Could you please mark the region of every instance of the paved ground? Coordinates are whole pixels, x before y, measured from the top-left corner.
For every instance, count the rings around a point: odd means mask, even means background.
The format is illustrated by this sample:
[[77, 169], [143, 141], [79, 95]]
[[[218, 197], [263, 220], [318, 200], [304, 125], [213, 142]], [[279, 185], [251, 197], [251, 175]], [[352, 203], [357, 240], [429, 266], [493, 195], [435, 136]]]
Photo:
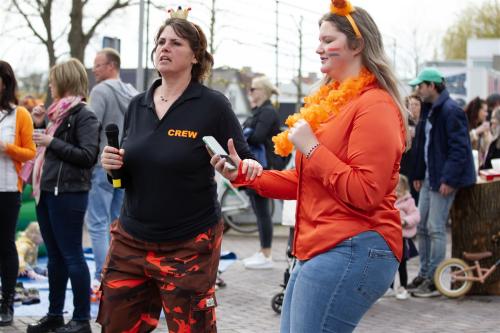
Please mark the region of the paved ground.
[[[429, 299], [418, 299], [414, 298], [404, 301], [400, 301], [393, 298], [382, 298], [365, 316], [355, 332], [451, 332], [500, 332], [500, 297], [470, 297], [460, 300], [450, 300], [443, 297]], [[270, 307], [272, 297], [281, 290], [280, 286], [287, 263], [285, 254], [287, 230], [278, 228], [274, 243], [273, 256], [276, 264], [274, 269], [263, 271], [248, 271], [238, 262], [231, 266], [222, 276], [228, 285], [224, 288], [219, 289], [217, 296], [219, 304], [217, 315], [219, 332], [226, 333], [244, 333], [279, 332], [279, 317]], [[230, 233], [226, 235], [223, 244], [223, 250], [235, 251], [241, 259], [250, 255], [257, 250], [258, 240], [256, 236], [244, 236]], [[0, 328], [0, 332], [10, 333], [26, 331], [26, 325], [37, 318], [16, 318], [14, 325], [8, 328]], [[418, 260], [412, 260], [409, 265], [410, 279], [416, 275]], [[162, 324], [155, 332], [167, 332], [166, 325]], [[93, 332], [100, 332], [99, 325], [93, 324]]]

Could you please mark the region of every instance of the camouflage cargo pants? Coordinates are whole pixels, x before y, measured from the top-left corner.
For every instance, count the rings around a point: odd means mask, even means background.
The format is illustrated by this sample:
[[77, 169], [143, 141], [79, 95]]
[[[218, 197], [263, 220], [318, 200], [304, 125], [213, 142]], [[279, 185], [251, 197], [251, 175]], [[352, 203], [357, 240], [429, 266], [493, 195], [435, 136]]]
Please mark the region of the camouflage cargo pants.
[[120, 223], [115, 223], [111, 229], [112, 238], [105, 266], [103, 270], [103, 279], [101, 284], [102, 296], [97, 320], [102, 326], [102, 332], [115, 333], [151, 332], [157, 325], [161, 310], [163, 308], [170, 333], [195, 333], [216, 332], [216, 323], [215, 312], [216, 302], [214, 290], [219, 260], [222, 236], [223, 224], [219, 223], [189, 240], [160, 243], [153, 243], [137, 240], [123, 230]]

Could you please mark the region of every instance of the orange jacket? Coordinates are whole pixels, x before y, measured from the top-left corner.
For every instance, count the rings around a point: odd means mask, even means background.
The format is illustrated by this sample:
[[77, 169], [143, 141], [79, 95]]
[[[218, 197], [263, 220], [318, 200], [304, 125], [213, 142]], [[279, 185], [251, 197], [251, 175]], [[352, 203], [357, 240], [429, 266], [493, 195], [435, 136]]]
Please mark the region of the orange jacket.
[[[16, 121], [15, 138], [13, 144], [7, 144], [5, 152], [14, 162], [17, 173], [20, 174], [22, 163], [34, 158], [36, 153], [36, 146], [33, 140], [33, 122], [30, 113], [23, 107], [17, 107], [16, 112]], [[18, 188], [21, 193], [22, 191], [22, 180], [18, 175]]]
[[315, 133], [321, 145], [316, 150], [308, 161], [299, 151], [296, 155], [296, 169], [281, 171], [266, 171], [252, 182], [246, 182], [240, 173], [233, 183], [237, 186], [249, 186], [263, 196], [281, 199], [298, 199], [294, 243], [294, 255], [301, 260], [309, 259], [334, 247], [345, 239], [370, 230], [378, 232], [386, 241], [399, 261], [402, 255], [402, 232], [399, 212], [394, 206], [396, 198], [394, 191], [397, 184], [401, 157], [405, 146], [405, 132], [401, 116], [396, 104], [387, 92], [374, 86], [365, 89], [362, 94], [345, 106], [337, 117], [332, 117], [319, 128]]

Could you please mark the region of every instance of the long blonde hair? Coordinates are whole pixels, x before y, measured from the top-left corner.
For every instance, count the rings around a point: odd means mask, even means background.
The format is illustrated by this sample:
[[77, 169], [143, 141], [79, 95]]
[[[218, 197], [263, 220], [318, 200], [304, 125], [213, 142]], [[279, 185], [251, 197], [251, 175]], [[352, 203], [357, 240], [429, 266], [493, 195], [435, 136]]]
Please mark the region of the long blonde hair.
[[[325, 21], [334, 24], [339, 31], [346, 35], [349, 47], [354, 48], [359, 47], [359, 43], [363, 43], [363, 48], [361, 52], [362, 63], [376, 78], [380, 87], [389, 93], [398, 107], [403, 121], [406, 137], [406, 149], [410, 149], [411, 139], [408, 129], [408, 117], [409, 113], [398, 90], [398, 80], [392, 69], [389, 61], [384, 49], [380, 32], [376, 24], [366, 10], [357, 6], [355, 11], [350, 14], [356, 23], [362, 35], [362, 41], [357, 37], [348, 19], [344, 16], [329, 13], [323, 16], [319, 22], [320, 26]], [[327, 83], [330, 78], [325, 78], [323, 82]]]
[[399, 198], [407, 194], [408, 193], [410, 193], [410, 186], [408, 178], [404, 175], [403, 174], [399, 174], [399, 178], [398, 183], [396, 189], [396, 194], [398, 198]]

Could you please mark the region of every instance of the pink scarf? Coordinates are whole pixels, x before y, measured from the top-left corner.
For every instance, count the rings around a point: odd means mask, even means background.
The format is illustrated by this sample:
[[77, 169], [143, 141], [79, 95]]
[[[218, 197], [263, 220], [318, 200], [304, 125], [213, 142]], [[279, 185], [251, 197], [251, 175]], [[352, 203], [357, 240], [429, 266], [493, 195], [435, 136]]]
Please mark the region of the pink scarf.
[[[57, 129], [69, 114], [68, 111], [80, 103], [84, 99], [80, 96], [70, 96], [59, 99], [50, 105], [47, 115], [49, 120], [49, 123], [45, 131], [45, 134], [53, 136]], [[37, 153], [35, 159], [32, 178], [33, 184], [33, 192], [32, 194], [37, 204], [38, 204], [40, 197], [40, 187], [45, 155], [46, 150], [46, 146], [39, 146], [37, 149]]]

